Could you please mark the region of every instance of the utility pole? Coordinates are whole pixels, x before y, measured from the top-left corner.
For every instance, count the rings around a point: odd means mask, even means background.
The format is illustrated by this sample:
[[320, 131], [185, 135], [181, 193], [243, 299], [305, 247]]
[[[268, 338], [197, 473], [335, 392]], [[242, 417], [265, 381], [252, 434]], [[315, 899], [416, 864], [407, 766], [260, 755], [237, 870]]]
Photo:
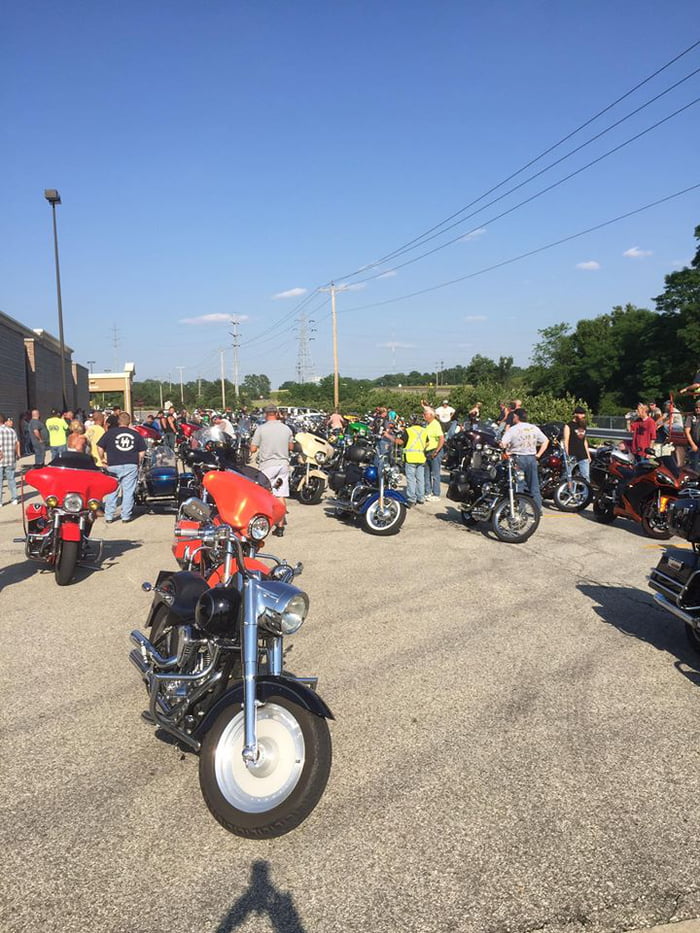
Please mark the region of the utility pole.
[[172, 392], [172, 374], [170, 371], [168, 374], [169, 392]]
[[435, 361], [435, 384], [436, 390], [439, 386], [439, 362]]
[[114, 363], [114, 371], [117, 372], [121, 371], [118, 362], [119, 334], [116, 324], [114, 324], [112, 330], [112, 341], [114, 356], [113, 355]]
[[87, 362], [89, 369], [90, 374], [94, 373], [93, 372], [93, 367], [96, 362], [97, 361], [92, 360], [88, 360]]
[[161, 381], [159, 380], [160, 405], [160, 409], [162, 412], [163, 408], [163, 386]]
[[224, 351], [223, 347], [220, 351], [221, 371], [221, 385], [222, 407], [222, 412], [225, 408], [226, 403], [225, 392], [225, 381], [224, 358]]
[[240, 344], [239, 340], [240, 334], [238, 329], [240, 324], [240, 317], [234, 316], [231, 321], [233, 328], [231, 335], [233, 338], [233, 377], [235, 397], [238, 402], [239, 394], [239, 361], [238, 352]]
[[325, 291], [330, 292], [331, 298], [332, 331], [333, 341], [334, 375], [334, 407], [339, 407], [339, 378], [338, 357], [337, 334], [337, 326], [336, 303], [335, 299], [337, 291], [342, 291], [347, 290], [348, 286], [343, 286], [337, 287], [332, 282], [329, 287], [320, 288], [320, 291]]
[[183, 375], [183, 371], [185, 367], [181, 366], [175, 367], [179, 370], [180, 374], [181, 399], [181, 404], [184, 409], [184, 394]]

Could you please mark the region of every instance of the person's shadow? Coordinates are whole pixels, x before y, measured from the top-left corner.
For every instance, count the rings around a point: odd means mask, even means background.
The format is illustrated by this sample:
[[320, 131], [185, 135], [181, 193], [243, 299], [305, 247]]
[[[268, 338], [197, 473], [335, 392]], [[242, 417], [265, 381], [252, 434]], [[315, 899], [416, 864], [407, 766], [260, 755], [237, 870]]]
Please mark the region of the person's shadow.
[[601, 585], [590, 580], [577, 583], [577, 589], [595, 603], [594, 611], [606, 623], [615, 627], [624, 634], [636, 638], [678, 659], [674, 662], [675, 668], [695, 685], [700, 686], [700, 655], [690, 646], [683, 629], [683, 623], [668, 613], [655, 606], [651, 592], [631, 587]]
[[290, 894], [278, 891], [271, 882], [269, 875], [269, 863], [264, 860], [257, 860], [252, 865], [251, 876], [248, 888], [221, 919], [214, 933], [231, 933], [242, 925], [251, 914], [268, 917], [275, 933], [305, 933], [305, 929], [297, 912]]

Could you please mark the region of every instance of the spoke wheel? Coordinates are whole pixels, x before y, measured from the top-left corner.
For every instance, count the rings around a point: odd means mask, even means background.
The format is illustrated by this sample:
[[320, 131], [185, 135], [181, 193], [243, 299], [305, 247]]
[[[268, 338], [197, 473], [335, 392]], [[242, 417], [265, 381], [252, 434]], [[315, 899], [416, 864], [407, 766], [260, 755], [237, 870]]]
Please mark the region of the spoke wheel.
[[257, 733], [260, 755], [256, 763], [246, 764], [241, 755], [244, 743], [244, 713], [240, 704], [234, 704], [222, 710], [204, 739], [200, 756], [200, 784], [204, 798], [214, 817], [233, 834], [253, 838], [270, 838], [287, 833], [300, 824], [316, 806], [325, 788], [331, 767], [331, 739], [326, 721], [282, 697], [274, 696], [257, 709]]
[[312, 476], [298, 489], [298, 501], [302, 504], [309, 505], [318, 504], [322, 499], [325, 488], [325, 483], [320, 477]]
[[361, 517], [363, 526], [368, 533], [379, 536], [390, 536], [398, 533], [406, 517], [406, 507], [396, 499], [386, 498], [383, 510], [378, 499], [372, 503]]
[[591, 487], [582, 477], [575, 476], [570, 480], [565, 480], [555, 487], [553, 496], [556, 506], [560, 509], [568, 512], [581, 511], [587, 507], [591, 500], [593, 495]]
[[504, 499], [497, 505], [492, 514], [491, 524], [493, 530], [500, 540], [510, 543], [521, 543], [527, 540], [537, 529], [540, 519], [540, 511], [532, 498], [524, 495], [515, 495], [515, 511], [511, 510], [509, 499]]

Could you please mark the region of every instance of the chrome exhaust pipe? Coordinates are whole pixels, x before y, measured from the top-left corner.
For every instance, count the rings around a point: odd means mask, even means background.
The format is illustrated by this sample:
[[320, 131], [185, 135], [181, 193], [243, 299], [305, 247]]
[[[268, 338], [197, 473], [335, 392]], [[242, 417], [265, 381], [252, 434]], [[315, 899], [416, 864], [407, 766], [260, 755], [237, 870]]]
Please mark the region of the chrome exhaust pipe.
[[131, 631], [130, 637], [140, 650], [142, 658], [144, 662], [149, 661], [154, 665], [160, 669], [167, 670], [174, 668], [178, 662], [177, 656], [167, 657], [162, 656], [148, 639], [138, 630]]
[[669, 612], [691, 627], [696, 631], [700, 631], [700, 618], [694, 616], [686, 612], [675, 605], [663, 596], [657, 593], [653, 597], [655, 603], [661, 608]]

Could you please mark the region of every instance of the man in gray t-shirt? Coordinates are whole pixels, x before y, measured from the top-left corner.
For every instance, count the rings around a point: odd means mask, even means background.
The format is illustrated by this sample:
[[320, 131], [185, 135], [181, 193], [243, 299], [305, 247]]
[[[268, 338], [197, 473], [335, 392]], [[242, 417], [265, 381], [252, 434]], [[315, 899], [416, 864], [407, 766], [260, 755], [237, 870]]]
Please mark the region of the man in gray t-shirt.
[[[257, 453], [258, 468], [270, 479], [273, 494], [282, 500], [284, 504], [289, 492], [289, 455], [294, 443], [294, 436], [289, 427], [279, 420], [277, 406], [269, 405], [264, 409], [265, 423], [257, 427], [253, 435], [250, 446], [251, 453]], [[281, 537], [284, 533], [285, 519], [274, 529], [273, 534]]]

